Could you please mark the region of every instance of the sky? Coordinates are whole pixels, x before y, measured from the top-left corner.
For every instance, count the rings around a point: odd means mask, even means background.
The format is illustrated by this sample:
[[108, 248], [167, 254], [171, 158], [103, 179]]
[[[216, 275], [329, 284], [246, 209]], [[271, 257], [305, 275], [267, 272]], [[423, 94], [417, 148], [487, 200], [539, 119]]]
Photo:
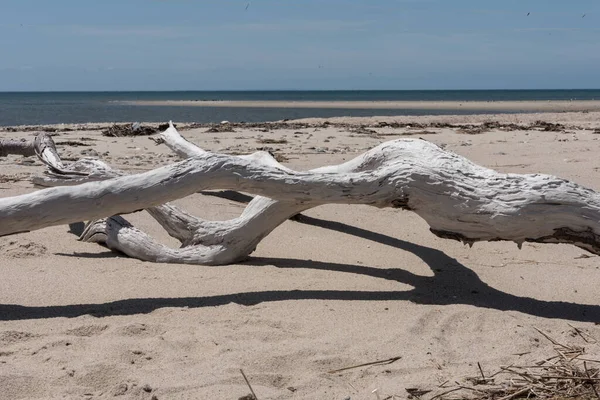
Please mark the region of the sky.
[[227, 90], [347, 90], [370, 89], [410, 90], [428, 89], [549, 89], [600, 88], [600, 0], [197, 0], [0, 0], [0, 91]]

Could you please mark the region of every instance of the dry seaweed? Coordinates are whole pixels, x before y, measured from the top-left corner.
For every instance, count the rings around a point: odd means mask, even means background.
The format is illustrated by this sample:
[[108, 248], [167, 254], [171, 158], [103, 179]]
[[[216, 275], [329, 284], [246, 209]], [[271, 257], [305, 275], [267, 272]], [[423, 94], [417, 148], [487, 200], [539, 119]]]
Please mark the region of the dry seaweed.
[[363, 135], [374, 136], [378, 136], [378, 132], [372, 129], [368, 128], [364, 125], [361, 125], [357, 127], [350, 127], [349, 130], [350, 132]]
[[283, 138], [281, 139], [261, 138], [259, 139], [257, 139], [257, 143], [264, 144], [284, 144], [288, 143], [288, 140]]
[[[253, 129], [261, 131], [268, 131], [285, 129], [294, 131], [310, 128], [322, 128], [333, 127], [370, 135], [378, 135], [372, 128], [412, 129], [421, 130], [436, 128], [444, 128], [456, 130], [462, 133], [471, 134], [483, 133], [491, 130], [510, 131], [535, 130], [554, 132], [560, 132], [570, 129], [583, 129], [577, 126], [571, 126], [539, 120], [529, 124], [502, 123], [495, 121], [487, 121], [480, 124], [455, 124], [447, 122], [433, 122], [429, 123], [411, 122], [386, 122], [382, 121], [363, 124], [359, 125], [348, 123], [324, 121], [311, 123], [284, 120], [269, 122], [237, 122], [215, 123], [182, 123], [178, 130], [186, 130], [202, 128], [207, 128], [207, 132], [234, 132], [236, 128], [245, 129]], [[134, 124], [117, 124], [107, 128], [101, 125], [80, 125], [62, 126], [58, 125], [12, 126], [0, 127], [0, 131], [13, 132], [29, 132], [41, 130], [54, 133], [72, 131], [86, 131], [99, 130], [110, 131], [116, 129], [116, 133], [123, 131], [125, 136], [149, 135], [168, 128], [168, 124], [164, 123], [153, 126], [143, 126], [144, 130], [140, 133], [133, 134], [129, 128]], [[600, 133], [600, 128], [592, 126], [593, 133]]]
[[132, 124], [115, 124], [102, 131], [102, 136], [113, 137], [143, 136], [153, 135], [159, 131], [156, 128], [148, 126], [138, 124], [137, 122]]
[[235, 132], [234, 128], [231, 123], [222, 123], [220, 124], [213, 124], [205, 131], [208, 133], [214, 133], [231, 132]]
[[277, 162], [284, 162], [289, 161], [289, 158], [288, 158], [284, 155], [275, 151], [272, 147], [264, 146], [262, 147], [257, 147], [256, 150], [259, 151], [265, 151], [269, 153]]
[[70, 140], [65, 140], [67, 141], [58, 141], [54, 144], [59, 145], [63, 145], [76, 147], [80, 147], [84, 146], [88, 147], [92, 145], [90, 144], [81, 142], [81, 141]]
[[538, 120], [529, 126], [530, 129], [539, 129], [543, 131], [560, 132], [565, 130], [566, 129], [565, 125], [556, 123], [552, 123], [540, 120]]

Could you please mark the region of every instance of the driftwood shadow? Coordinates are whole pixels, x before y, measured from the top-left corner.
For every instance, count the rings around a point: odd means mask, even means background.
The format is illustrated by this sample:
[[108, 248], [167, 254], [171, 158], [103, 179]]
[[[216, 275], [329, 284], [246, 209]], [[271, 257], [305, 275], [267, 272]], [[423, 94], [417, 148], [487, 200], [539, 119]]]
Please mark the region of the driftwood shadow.
[[[272, 265], [278, 268], [306, 268], [356, 274], [395, 281], [413, 286], [411, 290], [393, 291], [302, 290], [248, 292], [201, 297], [127, 299], [106, 303], [39, 307], [12, 305], [0, 305], [0, 320], [11, 320], [65, 317], [70, 318], [89, 314], [97, 317], [148, 313], [163, 307], [211, 307], [235, 303], [249, 306], [265, 302], [296, 300], [335, 300], [358, 301], [397, 300], [410, 301], [419, 304], [434, 304], [438, 305], [463, 304], [505, 311], [511, 310], [546, 318], [557, 318], [582, 322], [600, 322], [600, 306], [554, 301], [547, 301], [508, 294], [491, 287], [484, 282], [472, 271], [455, 259], [438, 250], [342, 223], [324, 220], [297, 214], [294, 221], [348, 234], [394, 247], [414, 254], [420, 258], [432, 269], [434, 276], [429, 277], [416, 275], [399, 268], [385, 269], [359, 265], [290, 259], [272, 258], [251, 258], [243, 264], [257, 266]], [[74, 232], [80, 227], [71, 227]], [[107, 252], [99, 256], [107, 256]]]

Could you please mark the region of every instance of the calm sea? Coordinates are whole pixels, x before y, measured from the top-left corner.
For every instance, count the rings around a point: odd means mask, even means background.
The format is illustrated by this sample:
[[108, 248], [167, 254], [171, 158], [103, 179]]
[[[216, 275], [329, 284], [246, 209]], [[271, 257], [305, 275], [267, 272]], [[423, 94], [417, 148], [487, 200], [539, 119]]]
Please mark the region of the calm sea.
[[[514, 100], [587, 100], [600, 99], [600, 90], [456, 90], [424, 91], [188, 91], [156, 92], [0, 92], [0, 126], [28, 124], [80, 123], [91, 122], [130, 122], [134, 121], [163, 122], [170, 120], [185, 122], [218, 122], [223, 120], [253, 122], [314, 117], [392, 115], [412, 115], [457, 114], [457, 111], [449, 110], [414, 109], [410, 110], [394, 109], [350, 109], [238, 108], [179, 106], [139, 106], [119, 104], [114, 101], [135, 100], [263, 100], [316, 101], [491, 101]], [[465, 108], [459, 113], [476, 115], [476, 111]], [[497, 113], [501, 110], [488, 110], [484, 113]]]

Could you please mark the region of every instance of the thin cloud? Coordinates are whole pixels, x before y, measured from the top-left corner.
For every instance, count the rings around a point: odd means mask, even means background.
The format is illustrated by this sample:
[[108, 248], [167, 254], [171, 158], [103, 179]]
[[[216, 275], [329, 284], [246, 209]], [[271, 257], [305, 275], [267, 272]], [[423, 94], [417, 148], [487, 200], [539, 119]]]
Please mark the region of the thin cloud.
[[[87, 36], [102, 37], [142, 37], [165, 38], [180, 38], [196, 36], [203, 28], [170, 26], [162, 27], [142, 25], [119, 26], [111, 25], [74, 25], [52, 24], [38, 24], [27, 26], [31, 30], [48, 34], [61, 34]], [[13, 29], [15, 25], [0, 24], [0, 29], [8, 28]]]
[[64, 30], [80, 35], [97, 36], [136, 36], [162, 38], [178, 38], [191, 36], [194, 34], [194, 30], [177, 27], [161, 27], [139, 26], [122, 27], [114, 26], [68, 26], [64, 27]]
[[374, 21], [355, 21], [333, 20], [297, 20], [295, 21], [290, 21], [271, 23], [250, 23], [230, 25], [223, 26], [223, 28], [234, 30], [273, 32], [289, 32], [293, 31], [304, 32], [330, 32], [366, 30]]
[[516, 28], [512, 30], [515, 32], [583, 32], [596, 31], [600, 31], [600, 28], [579, 28], [571, 27], [557, 28], [559, 27], [553, 28], [545, 28], [539, 27], [541, 28]]
[[257, 23], [227, 24], [198, 27], [182, 26], [158, 26], [135, 25], [125, 26], [103, 25], [38, 25], [33, 28], [47, 32], [98, 37], [142, 37], [175, 39], [179, 38], [196, 37], [202, 32], [229, 31], [262, 32], [310, 32], [329, 33], [367, 30], [373, 21], [316, 20], [292, 20], [292, 21]]

